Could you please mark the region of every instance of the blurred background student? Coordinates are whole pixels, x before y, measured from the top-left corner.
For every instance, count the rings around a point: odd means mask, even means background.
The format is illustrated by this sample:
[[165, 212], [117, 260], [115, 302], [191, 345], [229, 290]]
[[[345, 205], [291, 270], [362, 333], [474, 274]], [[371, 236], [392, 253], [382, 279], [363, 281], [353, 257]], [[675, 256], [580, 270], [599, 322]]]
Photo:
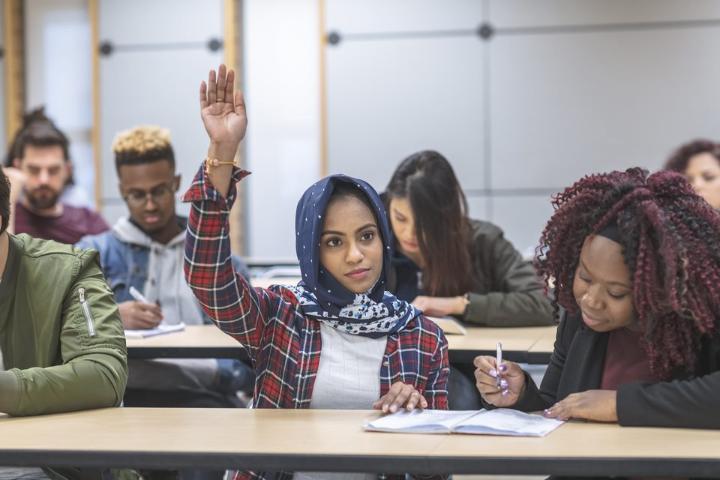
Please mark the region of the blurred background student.
[[702, 197], [716, 210], [720, 210], [720, 143], [705, 139], [698, 139], [682, 145], [672, 154], [665, 164], [665, 168], [685, 175], [697, 193]]
[[[206, 319], [184, 277], [183, 266], [187, 218], [176, 214], [176, 196], [181, 180], [175, 169], [175, 155], [168, 130], [154, 126], [139, 126], [118, 134], [113, 145], [120, 191], [129, 211], [129, 216], [120, 218], [107, 233], [83, 238], [77, 246], [83, 248], [93, 248], [99, 251], [102, 268], [119, 304], [120, 314], [125, 329], [148, 329], [163, 324], [201, 325]], [[249, 366], [237, 360], [212, 359], [129, 360], [130, 373], [125, 398], [125, 406], [208, 407], [232, 407], [241, 405], [237, 391], [251, 392], [255, 378]], [[131, 286], [141, 292], [149, 303], [139, 301], [130, 295]], [[234, 257], [236, 268], [246, 276], [247, 271], [239, 259]]]
[[85, 235], [99, 233], [108, 229], [108, 225], [99, 214], [87, 207], [73, 206], [64, 202], [62, 196], [72, 178], [72, 167], [69, 156], [69, 142], [67, 137], [45, 114], [41, 107], [25, 115], [22, 126], [11, 143], [4, 165], [16, 167], [24, 176], [24, 183], [19, 199], [15, 204], [14, 221], [14, 229], [16, 233], [25, 233], [38, 238], [55, 240], [62, 243], [74, 244]]

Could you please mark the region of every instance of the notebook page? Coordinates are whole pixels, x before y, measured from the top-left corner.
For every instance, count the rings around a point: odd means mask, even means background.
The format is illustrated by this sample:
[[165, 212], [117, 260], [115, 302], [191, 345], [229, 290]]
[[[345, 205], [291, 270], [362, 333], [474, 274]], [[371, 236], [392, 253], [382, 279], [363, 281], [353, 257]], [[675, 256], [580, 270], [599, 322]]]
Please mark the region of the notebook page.
[[126, 338], [142, 338], [166, 334], [181, 331], [185, 329], [185, 324], [181, 322], [181, 323], [173, 325], [160, 325], [157, 327], [150, 329], [140, 329], [124, 330]]
[[455, 425], [477, 414], [477, 411], [468, 411], [424, 410], [417, 409], [410, 412], [403, 410], [382, 417], [364, 425], [364, 429], [371, 431], [394, 432], [417, 433], [450, 433]]
[[510, 409], [497, 409], [483, 412], [464, 421], [452, 430], [457, 433], [476, 434], [487, 434], [517, 436], [544, 436], [563, 424], [563, 421], [555, 420]]

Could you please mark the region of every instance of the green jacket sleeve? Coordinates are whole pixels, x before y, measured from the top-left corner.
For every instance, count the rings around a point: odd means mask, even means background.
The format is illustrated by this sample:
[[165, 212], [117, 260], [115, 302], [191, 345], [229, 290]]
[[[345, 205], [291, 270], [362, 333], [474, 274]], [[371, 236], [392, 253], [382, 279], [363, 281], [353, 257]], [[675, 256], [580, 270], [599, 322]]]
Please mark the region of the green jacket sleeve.
[[[95, 251], [88, 250], [81, 253], [73, 268], [74, 281], [65, 296], [62, 311], [60, 339], [61, 364], [44, 368], [13, 369], [0, 374], [0, 411], [16, 416], [40, 414], [116, 406], [121, 403], [127, 379], [127, 356], [124, 334], [117, 306], [100, 270]], [[88, 306], [86, 313], [81, 303], [81, 290]]]
[[486, 222], [474, 222], [475, 262], [476, 276], [483, 280], [484, 286], [482, 292], [468, 292], [469, 303], [462, 319], [468, 322], [493, 327], [512, 327], [554, 325], [551, 303], [544, 293], [544, 288], [531, 263], [525, 260], [509, 241], [504, 238], [503, 233], [499, 228]]

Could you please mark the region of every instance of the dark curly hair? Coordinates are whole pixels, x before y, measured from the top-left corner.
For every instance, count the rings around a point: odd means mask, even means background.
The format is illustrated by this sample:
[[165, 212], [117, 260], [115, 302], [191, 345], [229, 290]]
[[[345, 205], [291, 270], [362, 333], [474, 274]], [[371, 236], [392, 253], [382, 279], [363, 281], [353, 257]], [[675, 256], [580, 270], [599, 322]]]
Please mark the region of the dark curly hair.
[[680, 146], [677, 150], [675, 150], [667, 161], [664, 168], [673, 171], [684, 174], [691, 158], [696, 155], [703, 153], [709, 153], [714, 156], [717, 161], [720, 162], [720, 144], [706, 139], [697, 139]]
[[696, 353], [702, 336], [714, 334], [718, 328], [716, 321], [720, 316], [720, 216], [698, 195], [684, 177], [674, 172], [664, 171], [649, 175], [644, 169], [632, 168], [627, 170], [587, 176], [552, 198], [555, 212], [544, 229], [536, 253], [536, 269], [546, 279], [555, 281], [554, 303], [557, 315], [559, 305], [571, 313], [577, 313], [579, 308], [573, 295], [573, 280], [584, 240], [613, 222], [617, 224], [625, 261], [631, 273], [633, 302], [637, 318], [644, 331], [643, 346], [649, 357], [651, 370], [661, 378], [667, 378], [677, 369], [693, 372], [696, 362]]

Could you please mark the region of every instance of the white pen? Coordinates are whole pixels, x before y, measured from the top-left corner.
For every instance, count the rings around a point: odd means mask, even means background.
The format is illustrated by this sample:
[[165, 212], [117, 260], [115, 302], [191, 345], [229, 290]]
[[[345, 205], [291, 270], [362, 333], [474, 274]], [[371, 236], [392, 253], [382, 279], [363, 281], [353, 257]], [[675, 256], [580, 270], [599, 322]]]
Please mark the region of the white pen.
[[130, 286], [129, 292], [130, 294], [136, 301], [148, 304], [150, 303], [144, 296], [144, 295], [137, 290], [134, 286]]
[[501, 342], [497, 342], [496, 349], [496, 370], [497, 374], [496, 379], [496, 386], [499, 388], [501, 385], [500, 367], [502, 363], [502, 346]]

